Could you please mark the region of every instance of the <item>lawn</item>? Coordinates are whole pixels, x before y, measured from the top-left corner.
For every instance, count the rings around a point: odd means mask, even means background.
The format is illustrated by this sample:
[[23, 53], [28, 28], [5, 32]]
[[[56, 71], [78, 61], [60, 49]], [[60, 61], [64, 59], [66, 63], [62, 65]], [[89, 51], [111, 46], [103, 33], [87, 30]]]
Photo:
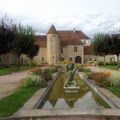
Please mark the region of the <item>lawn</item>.
[[13, 115], [18, 109], [22, 107], [27, 100], [40, 88], [37, 87], [20, 87], [20, 88], [10, 95], [6, 97], [1, 100], [0, 101], [0, 116], [4, 116], [5, 117]]
[[91, 71], [83, 71], [84, 75], [85, 74], [89, 79], [92, 73]]
[[9, 74], [14, 72], [18, 72], [30, 69], [31, 68], [33, 67], [27, 66], [20, 66], [20, 68], [18, 70], [17, 68], [13, 66], [14, 67], [0, 67], [0, 75], [2, 75]]
[[117, 65], [115, 64], [109, 64], [105, 65], [100, 65], [100, 67], [101, 67], [113, 70], [117, 70]]
[[120, 87], [108, 87], [107, 89], [111, 91], [111, 92], [119, 97], [120, 97]]

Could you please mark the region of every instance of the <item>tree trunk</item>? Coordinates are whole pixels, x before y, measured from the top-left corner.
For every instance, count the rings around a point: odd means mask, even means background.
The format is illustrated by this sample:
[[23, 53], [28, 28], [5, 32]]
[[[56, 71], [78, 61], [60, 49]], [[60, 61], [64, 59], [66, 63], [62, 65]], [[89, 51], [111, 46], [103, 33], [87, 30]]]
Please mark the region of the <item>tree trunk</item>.
[[18, 70], [20, 67], [20, 57], [18, 55], [17, 66]]
[[120, 66], [119, 59], [119, 55], [117, 55], [117, 65], [118, 71]]
[[105, 57], [107, 56], [104, 56], [104, 67], [106, 64], [106, 60]]
[[30, 60], [29, 65], [31, 68], [32, 64], [33, 59], [31, 57]]
[[2, 56], [0, 54], [0, 64], [2, 64]]

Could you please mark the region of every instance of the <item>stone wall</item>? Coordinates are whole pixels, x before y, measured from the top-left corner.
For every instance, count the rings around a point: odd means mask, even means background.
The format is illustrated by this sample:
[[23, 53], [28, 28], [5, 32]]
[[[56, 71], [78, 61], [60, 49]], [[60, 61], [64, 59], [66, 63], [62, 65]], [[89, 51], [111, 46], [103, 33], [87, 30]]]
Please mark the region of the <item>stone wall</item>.
[[11, 65], [16, 64], [17, 60], [17, 58], [16, 54], [11, 52], [12, 53], [8, 53], [0, 56], [1, 60], [0, 58], [0, 64], [3, 65]]
[[[72, 58], [72, 62], [75, 62], [75, 58], [78, 56], [82, 57], [81, 58], [81, 63], [85, 62], [84, 61], [84, 56], [83, 52], [84, 54], [83, 50], [84, 50], [82, 45], [66, 45], [68, 46], [64, 46], [63, 49], [63, 53], [61, 53], [61, 58], [63, 59], [64, 57], [64, 61], [66, 58], [68, 60]], [[77, 52], [74, 51], [74, 47], [77, 47]]]
[[[89, 55], [85, 55], [84, 57], [84, 61], [86, 64], [89, 60], [89, 62], [92, 61], [92, 62], [96, 61], [100, 62], [104, 62], [104, 57], [102, 56]], [[112, 63], [117, 62], [117, 58], [116, 55], [106, 55], [105, 60], [107, 63], [111, 63], [114, 62]]]
[[47, 61], [47, 48], [45, 47], [40, 47], [38, 55], [34, 57], [34, 62], [38, 64], [42, 63], [46, 63]]

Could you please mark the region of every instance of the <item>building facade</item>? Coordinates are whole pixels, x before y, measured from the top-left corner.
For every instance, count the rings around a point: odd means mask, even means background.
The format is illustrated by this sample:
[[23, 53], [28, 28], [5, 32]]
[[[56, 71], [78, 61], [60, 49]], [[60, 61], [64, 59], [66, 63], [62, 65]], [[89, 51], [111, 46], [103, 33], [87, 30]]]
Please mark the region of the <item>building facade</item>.
[[[83, 64], [84, 63], [97, 61], [98, 62], [102, 62], [104, 61], [104, 57], [100, 56], [95, 56], [92, 49], [91, 44], [89, 37], [82, 32], [83, 31], [72, 29], [74, 30], [56, 30], [56, 29], [53, 24], [48, 31], [46, 35], [40, 35], [36, 36], [36, 44], [40, 47], [38, 55], [34, 57], [34, 62], [37, 64], [43, 63], [54, 64], [60, 63], [61, 61], [68, 60], [72, 61], [74, 63], [79, 63]], [[8, 53], [4, 55], [1, 55], [0, 58], [0, 64], [5, 64], [7, 65], [12, 64], [16, 64], [17, 60], [15, 53]], [[106, 58], [106, 62], [110, 63], [118, 61], [116, 55], [106, 55], [105, 60]], [[26, 55], [21, 55], [20, 59], [21, 63], [26, 64], [28, 64], [30, 60], [29, 59]]]
[[90, 40], [88, 36], [86, 35], [81, 31], [73, 29], [74, 30], [56, 30], [56, 28], [52, 25], [49, 30], [47, 34], [45, 35], [37, 36], [37, 44], [39, 45], [40, 49], [38, 56], [35, 58], [41, 62], [45, 62], [49, 64], [55, 64], [65, 60], [69, 60], [75, 63], [82, 63], [86, 62], [86, 57], [89, 60], [92, 55], [93, 58], [93, 53], [90, 44]]

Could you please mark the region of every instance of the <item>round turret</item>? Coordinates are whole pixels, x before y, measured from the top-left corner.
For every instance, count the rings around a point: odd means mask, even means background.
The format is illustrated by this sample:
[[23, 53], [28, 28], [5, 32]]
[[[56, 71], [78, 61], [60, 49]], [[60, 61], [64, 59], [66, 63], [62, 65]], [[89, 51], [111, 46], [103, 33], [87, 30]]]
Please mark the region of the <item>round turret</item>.
[[59, 62], [60, 58], [60, 41], [59, 36], [54, 26], [55, 25], [52, 25], [49, 30], [47, 34], [47, 62], [50, 64], [57, 64], [55, 63]]

